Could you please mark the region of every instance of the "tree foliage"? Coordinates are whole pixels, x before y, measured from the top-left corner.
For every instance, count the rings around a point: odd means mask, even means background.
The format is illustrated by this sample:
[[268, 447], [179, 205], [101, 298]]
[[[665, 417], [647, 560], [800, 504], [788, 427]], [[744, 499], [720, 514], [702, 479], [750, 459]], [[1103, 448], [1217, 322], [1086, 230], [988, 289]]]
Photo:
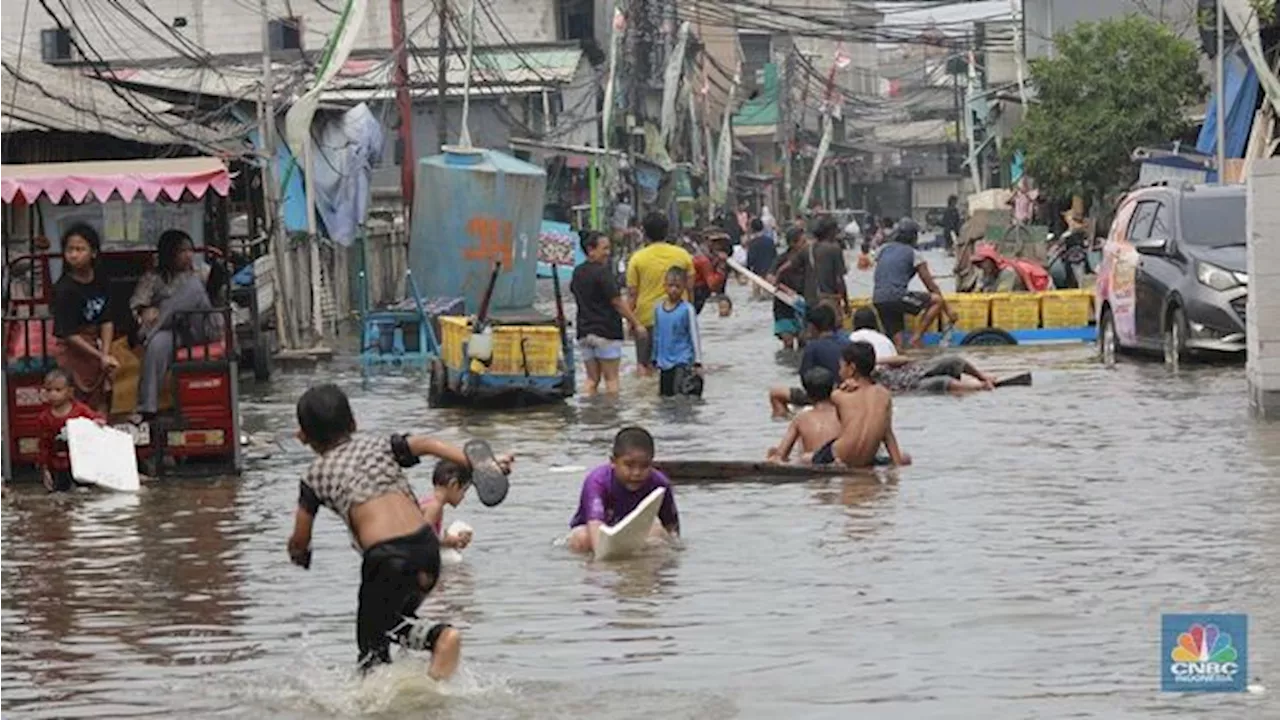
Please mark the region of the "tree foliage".
[[1009, 149], [1024, 151], [1026, 170], [1047, 194], [1059, 197], [1074, 195], [1098, 198], [1133, 181], [1137, 172], [1129, 157], [1136, 146], [1167, 143], [1188, 130], [1185, 109], [1203, 99], [1205, 87], [1199, 71], [1198, 47], [1151, 20], [1134, 16], [1076, 25], [1071, 31], [1055, 36], [1055, 57], [1033, 59], [1030, 64], [1030, 81], [1037, 97], [1014, 133]]

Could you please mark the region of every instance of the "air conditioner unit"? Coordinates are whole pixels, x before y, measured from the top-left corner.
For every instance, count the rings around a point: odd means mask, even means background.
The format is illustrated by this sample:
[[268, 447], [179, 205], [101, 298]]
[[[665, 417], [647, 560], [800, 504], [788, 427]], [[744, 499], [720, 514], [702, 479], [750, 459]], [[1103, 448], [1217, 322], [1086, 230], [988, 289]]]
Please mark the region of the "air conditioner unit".
[[301, 18], [279, 18], [269, 21], [268, 32], [270, 49], [274, 51], [301, 50]]
[[73, 60], [71, 35], [69, 29], [61, 28], [45, 29], [41, 31], [41, 52], [42, 60], [47, 63], [65, 62]]

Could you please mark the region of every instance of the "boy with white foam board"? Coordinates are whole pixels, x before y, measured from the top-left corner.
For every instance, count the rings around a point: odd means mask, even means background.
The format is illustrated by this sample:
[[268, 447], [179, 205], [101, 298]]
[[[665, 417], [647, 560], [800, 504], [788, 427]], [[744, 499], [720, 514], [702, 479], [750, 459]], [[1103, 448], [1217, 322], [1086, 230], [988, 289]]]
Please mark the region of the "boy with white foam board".
[[677, 537], [680, 531], [679, 518], [673, 489], [668, 478], [653, 467], [655, 444], [651, 434], [641, 427], [627, 427], [615, 436], [611, 462], [594, 469], [584, 479], [578, 508], [570, 524], [572, 529], [567, 540], [568, 547], [577, 552], [594, 552], [602, 526], [612, 525], [622, 520], [656, 489], [661, 488], [665, 491], [652, 534], [661, 537]]

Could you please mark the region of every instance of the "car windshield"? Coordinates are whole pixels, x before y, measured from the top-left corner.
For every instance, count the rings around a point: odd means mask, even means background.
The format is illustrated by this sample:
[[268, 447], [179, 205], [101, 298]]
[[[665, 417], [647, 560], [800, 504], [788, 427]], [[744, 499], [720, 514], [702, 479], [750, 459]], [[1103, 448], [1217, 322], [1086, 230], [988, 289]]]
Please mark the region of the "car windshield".
[[1200, 197], [1184, 196], [1181, 205], [1181, 216], [1182, 240], [1188, 244], [1200, 246], [1246, 245], [1246, 199], [1244, 193], [1228, 195], [1219, 195], [1215, 197]]

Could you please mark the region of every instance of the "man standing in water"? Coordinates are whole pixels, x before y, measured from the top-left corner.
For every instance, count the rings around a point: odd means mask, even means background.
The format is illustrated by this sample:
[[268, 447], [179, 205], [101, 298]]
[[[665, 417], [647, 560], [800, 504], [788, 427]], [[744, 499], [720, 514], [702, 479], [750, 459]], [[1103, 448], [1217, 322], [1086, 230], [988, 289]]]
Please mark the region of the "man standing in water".
[[653, 371], [653, 354], [652, 339], [656, 305], [666, 297], [666, 275], [671, 268], [680, 268], [689, 278], [695, 274], [692, 256], [684, 249], [667, 241], [669, 222], [664, 214], [652, 211], [644, 218], [643, 227], [648, 245], [630, 257], [626, 271], [626, 284], [634, 315], [646, 332], [636, 334], [637, 361], [642, 375], [651, 375]]
[[622, 298], [610, 260], [611, 240], [598, 231], [586, 231], [581, 243], [588, 260], [575, 268], [570, 284], [570, 289], [575, 298], [577, 307], [577, 332], [578, 348], [587, 372], [585, 392], [588, 396], [595, 395], [603, 378], [608, 394], [617, 394], [619, 390], [619, 370], [624, 336], [622, 321], [626, 318], [638, 342], [642, 336], [647, 338], [648, 330], [640, 324], [632, 310]]

